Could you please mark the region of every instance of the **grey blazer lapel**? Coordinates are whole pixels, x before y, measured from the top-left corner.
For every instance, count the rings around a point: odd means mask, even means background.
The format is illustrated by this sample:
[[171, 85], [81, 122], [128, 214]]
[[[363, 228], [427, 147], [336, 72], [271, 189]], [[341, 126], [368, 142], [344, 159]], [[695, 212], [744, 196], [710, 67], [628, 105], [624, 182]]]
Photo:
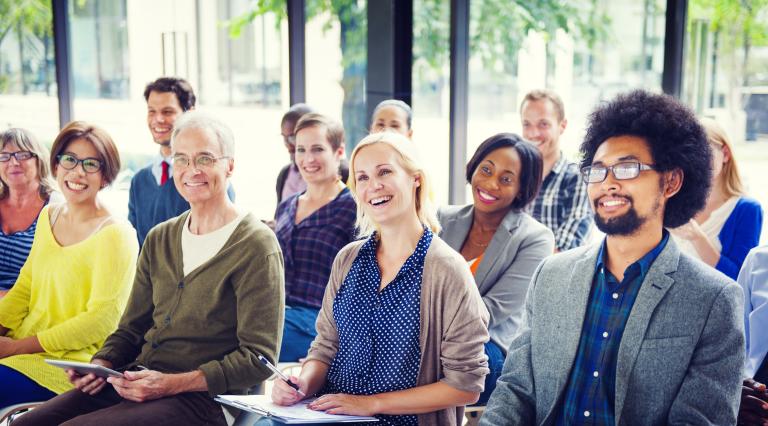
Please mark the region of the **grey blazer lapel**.
[[512, 235], [514, 231], [519, 225], [521, 218], [521, 212], [510, 211], [502, 221], [493, 236], [476, 271], [475, 278], [479, 290], [482, 295], [486, 291], [485, 287], [490, 283], [486, 282], [488, 275], [499, 262], [503, 261], [508, 262], [512, 260], [508, 256], [508, 250], [512, 242]]
[[453, 214], [446, 216], [440, 236], [448, 245], [456, 251], [460, 252], [462, 246], [467, 236], [472, 224], [473, 218], [473, 209], [471, 205], [470, 206], [466, 206], [458, 210]]
[[622, 409], [627, 395], [628, 383], [636, 359], [642, 345], [649, 322], [657, 306], [675, 281], [668, 275], [674, 273], [677, 269], [680, 253], [671, 236], [665, 247], [652, 264], [641, 286], [625, 327], [620, 344], [617, 358], [615, 396], [615, 415], [616, 424], [619, 424]]

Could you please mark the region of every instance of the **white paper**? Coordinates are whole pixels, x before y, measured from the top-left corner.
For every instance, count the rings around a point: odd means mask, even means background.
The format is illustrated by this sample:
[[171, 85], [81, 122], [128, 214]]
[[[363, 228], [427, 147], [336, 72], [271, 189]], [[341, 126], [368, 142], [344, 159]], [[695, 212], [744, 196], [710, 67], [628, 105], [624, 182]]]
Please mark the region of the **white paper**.
[[316, 398], [309, 398], [301, 401], [291, 406], [284, 406], [278, 405], [272, 402], [271, 397], [264, 395], [218, 395], [220, 399], [234, 402], [233, 406], [239, 406], [252, 408], [256, 413], [267, 413], [272, 416], [282, 418], [288, 420], [292, 419], [316, 422], [339, 422], [362, 421], [379, 421], [375, 417], [361, 416], [337, 415], [330, 414], [320, 411], [311, 410], [307, 405]]

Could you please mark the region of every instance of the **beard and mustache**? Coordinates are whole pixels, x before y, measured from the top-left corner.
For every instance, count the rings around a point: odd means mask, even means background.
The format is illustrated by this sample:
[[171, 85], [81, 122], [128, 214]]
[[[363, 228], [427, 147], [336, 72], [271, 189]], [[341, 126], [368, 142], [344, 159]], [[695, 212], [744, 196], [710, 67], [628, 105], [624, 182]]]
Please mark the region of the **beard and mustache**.
[[[598, 212], [599, 197], [593, 201], [595, 214], [594, 215], [595, 223], [598, 229], [607, 235], [616, 236], [628, 236], [632, 235], [639, 230], [644, 223], [648, 221], [648, 216], [639, 216], [634, 206], [633, 198], [629, 195], [617, 196], [628, 201], [630, 207], [628, 211], [622, 215], [610, 218], [604, 218]], [[660, 207], [660, 198], [657, 196], [652, 209], [654, 215]]]

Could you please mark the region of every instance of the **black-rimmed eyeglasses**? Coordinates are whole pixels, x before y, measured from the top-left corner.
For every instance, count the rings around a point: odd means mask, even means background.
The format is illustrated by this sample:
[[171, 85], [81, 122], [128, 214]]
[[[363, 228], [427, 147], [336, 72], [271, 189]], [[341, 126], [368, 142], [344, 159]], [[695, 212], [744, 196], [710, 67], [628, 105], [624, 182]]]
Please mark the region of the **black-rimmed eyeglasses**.
[[607, 177], [608, 171], [611, 171], [617, 180], [625, 180], [637, 178], [641, 171], [655, 170], [654, 165], [647, 164], [636, 161], [627, 161], [617, 163], [611, 166], [596, 165], [583, 167], [580, 171], [584, 182], [588, 184], [603, 182]]
[[19, 151], [15, 152], [0, 152], [0, 162], [8, 162], [13, 157], [19, 162], [24, 161], [36, 156], [33, 152], [27, 151]]
[[69, 154], [61, 154], [56, 157], [59, 165], [65, 169], [70, 170], [75, 169], [79, 163], [81, 164], [83, 169], [86, 173], [96, 173], [100, 171], [102, 167], [102, 162], [96, 158], [87, 158], [81, 159]]

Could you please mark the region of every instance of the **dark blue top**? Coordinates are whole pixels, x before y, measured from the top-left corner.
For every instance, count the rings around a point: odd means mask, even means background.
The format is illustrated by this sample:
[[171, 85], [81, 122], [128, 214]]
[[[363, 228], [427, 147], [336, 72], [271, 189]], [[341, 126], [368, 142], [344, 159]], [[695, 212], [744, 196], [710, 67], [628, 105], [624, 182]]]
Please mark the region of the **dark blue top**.
[[38, 218], [26, 229], [9, 234], [5, 234], [0, 227], [0, 290], [9, 290], [15, 283], [32, 247]]
[[[394, 279], [380, 292], [381, 276], [376, 257], [377, 242], [374, 234], [362, 246], [341, 286], [333, 303], [333, 314], [339, 336], [339, 348], [329, 370], [324, 393], [343, 393], [361, 395], [370, 395], [413, 388], [417, 383], [421, 354], [419, 340], [421, 283], [425, 257], [434, 235], [426, 228], [414, 251], [405, 262]], [[388, 416], [377, 416], [383, 424], [402, 425], [418, 425], [417, 415]]]
[[348, 188], [344, 188], [334, 199], [314, 212], [299, 223], [295, 223], [297, 205], [300, 194], [295, 194], [285, 199], [277, 208], [275, 230], [284, 258], [286, 303], [293, 306], [298, 305], [311, 307], [317, 309], [321, 307], [324, 293], [329, 279], [333, 261], [340, 250], [355, 238], [356, 204]]
[[[152, 172], [152, 164], [138, 171], [132, 178], [129, 193], [129, 221], [136, 230], [140, 247], [148, 233], [154, 226], [189, 210], [189, 203], [179, 194], [171, 176], [164, 185], [159, 185]], [[234, 191], [230, 183], [227, 189], [229, 198], [234, 202], [235, 198]]]
[[615, 382], [617, 355], [625, 326], [638, 293], [651, 265], [667, 244], [669, 237], [668, 231], [664, 230], [662, 239], [658, 245], [640, 259], [627, 267], [621, 283], [605, 268], [605, 241], [597, 257], [595, 273], [583, 325], [578, 349], [565, 392], [563, 409], [558, 420], [558, 425], [587, 424], [614, 425]]
[[762, 227], [763, 217], [762, 209], [758, 201], [748, 197], [741, 197], [723, 226], [718, 236], [722, 246], [719, 260], [715, 268], [736, 281], [744, 260], [751, 249], [758, 246]]

